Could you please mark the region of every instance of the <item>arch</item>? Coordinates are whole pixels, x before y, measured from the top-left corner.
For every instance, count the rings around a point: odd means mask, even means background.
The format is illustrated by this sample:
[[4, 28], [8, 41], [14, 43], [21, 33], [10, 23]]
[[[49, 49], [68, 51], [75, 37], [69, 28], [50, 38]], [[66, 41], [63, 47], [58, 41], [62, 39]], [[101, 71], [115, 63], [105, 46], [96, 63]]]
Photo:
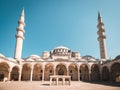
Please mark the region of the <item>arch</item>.
[[67, 69], [65, 65], [61, 63], [57, 65], [56, 68], [56, 75], [67, 75]]
[[33, 68], [36, 64], [39, 64], [43, 69], [43, 67], [42, 63], [37, 62], [33, 64]]
[[71, 80], [76, 81], [78, 80], [78, 75], [79, 71], [78, 73], [78, 68], [76, 64], [75, 63], [71, 63], [68, 68], [69, 70], [69, 75], [71, 76]]
[[64, 63], [58, 63], [55, 68], [56, 69], [58, 65], [64, 65], [66, 68], [67, 70], [67, 65]]
[[36, 81], [42, 80], [42, 74], [43, 72], [41, 64], [37, 63], [35, 65], [34, 63], [33, 70], [33, 80]]
[[26, 81], [26, 80], [30, 80], [30, 76], [31, 68], [30, 64], [26, 63], [27, 64], [23, 64], [22, 69], [22, 73], [21, 80]]
[[89, 79], [89, 69], [87, 64], [81, 64], [80, 67], [80, 72], [79, 70], [80, 76], [80, 80], [84, 81], [88, 81]]
[[8, 76], [9, 71], [10, 67], [6, 62], [1, 62], [0, 65], [0, 81], [3, 81], [5, 77], [6, 79]]
[[19, 73], [19, 67], [18, 66], [14, 66], [12, 69], [11, 74], [11, 80], [18, 81]]
[[50, 63], [49, 63], [45, 65], [44, 76], [44, 78], [46, 81], [50, 80], [50, 75], [53, 75], [54, 73], [54, 65]]
[[113, 63], [111, 67], [111, 80], [116, 82], [120, 82], [120, 63]]
[[100, 80], [100, 73], [99, 66], [97, 64], [93, 64], [91, 67], [91, 79], [92, 81], [96, 81]]
[[102, 80], [105, 81], [109, 81], [109, 70], [107, 66], [104, 66], [102, 69]]

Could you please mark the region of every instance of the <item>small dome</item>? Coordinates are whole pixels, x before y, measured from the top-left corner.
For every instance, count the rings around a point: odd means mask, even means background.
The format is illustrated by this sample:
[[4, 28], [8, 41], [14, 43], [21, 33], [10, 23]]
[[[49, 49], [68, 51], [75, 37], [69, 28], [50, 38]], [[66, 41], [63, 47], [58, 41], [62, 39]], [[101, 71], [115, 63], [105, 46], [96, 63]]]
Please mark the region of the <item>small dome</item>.
[[30, 59], [26, 59], [26, 61], [35, 61], [33, 59], [29, 58]]
[[7, 59], [11, 61], [15, 61], [13, 58], [9, 57]]
[[87, 55], [85, 56], [84, 56], [81, 58], [88, 60], [96, 60], [93, 56]]
[[0, 53], [0, 57], [4, 58], [5, 56], [4, 55]]
[[32, 55], [27, 58], [34, 58], [32, 59], [36, 58], [40, 58], [40, 56], [36, 55]]
[[120, 55], [119, 55], [114, 58], [116, 59], [120, 59]]

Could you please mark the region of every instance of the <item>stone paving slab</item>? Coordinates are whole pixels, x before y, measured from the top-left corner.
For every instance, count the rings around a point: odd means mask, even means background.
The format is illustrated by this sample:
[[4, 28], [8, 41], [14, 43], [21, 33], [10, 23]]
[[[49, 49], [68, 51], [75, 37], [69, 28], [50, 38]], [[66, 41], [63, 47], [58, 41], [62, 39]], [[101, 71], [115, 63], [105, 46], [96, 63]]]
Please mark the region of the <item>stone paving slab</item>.
[[0, 90], [120, 90], [120, 86], [119, 86], [120, 84], [117, 85], [117, 86], [102, 84], [91, 83], [81, 82], [75, 81], [71, 82], [71, 83], [70, 87], [69, 85], [65, 86], [60, 85], [58, 86], [51, 86], [50, 87], [49, 82], [45, 81], [46, 82], [36, 81], [31, 82], [29, 81], [14, 82], [10, 81], [12, 82], [0, 82]]

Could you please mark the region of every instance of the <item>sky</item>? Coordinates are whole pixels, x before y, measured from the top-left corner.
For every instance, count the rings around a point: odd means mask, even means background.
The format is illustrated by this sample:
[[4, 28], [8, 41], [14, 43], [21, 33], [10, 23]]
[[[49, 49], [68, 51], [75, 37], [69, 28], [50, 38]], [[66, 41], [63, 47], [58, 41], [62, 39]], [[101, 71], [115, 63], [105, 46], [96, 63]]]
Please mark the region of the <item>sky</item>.
[[39, 55], [41, 56], [43, 51], [50, 51], [54, 48], [58, 46], [64, 46], [69, 48], [73, 51], [79, 51], [81, 55], [81, 56], [90, 55], [98, 59], [100, 58], [100, 55], [99, 44], [97, 40], [98, 37], [97, 32], [98, 31], [97, 26], [98, 22], [97, 24], [98, 11], [100, 11], [105, 27], [106, 32], [105, 32], [107, 39], [106, 38], [107, 56], [109, 58], [114, 58], [118, 55], [120, 55], [120, 0], [0, 0], [0, 53], [6, 56], [6, 57], [10, 57], [14, 58], [14, 53], [16, 40], [15, 36], [17, 32], [16, 29], [18, 26], [18, 20], [19, 20], [22, 9], [24, 6], [25, 14], [25, 21], [26, 25], [25, 30], [25, 39], [23, 45], [22, 58], [25, 58], [30, 56], [31, 55]]

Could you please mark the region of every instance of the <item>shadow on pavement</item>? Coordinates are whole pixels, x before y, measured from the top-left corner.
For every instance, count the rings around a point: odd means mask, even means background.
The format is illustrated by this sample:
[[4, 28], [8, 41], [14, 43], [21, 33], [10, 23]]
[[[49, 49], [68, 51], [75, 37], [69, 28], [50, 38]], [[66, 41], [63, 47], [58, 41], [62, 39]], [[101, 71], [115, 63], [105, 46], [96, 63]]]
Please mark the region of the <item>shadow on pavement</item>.
[[107, 86], [111, 86], [120, 87], [120, 82], [116, 82], [104, 81], [106, 82], [100, 81], [89, 81], [91, 82], [87, 81], [81, 81], [83, 82], [96, 84], [106, 85]]

